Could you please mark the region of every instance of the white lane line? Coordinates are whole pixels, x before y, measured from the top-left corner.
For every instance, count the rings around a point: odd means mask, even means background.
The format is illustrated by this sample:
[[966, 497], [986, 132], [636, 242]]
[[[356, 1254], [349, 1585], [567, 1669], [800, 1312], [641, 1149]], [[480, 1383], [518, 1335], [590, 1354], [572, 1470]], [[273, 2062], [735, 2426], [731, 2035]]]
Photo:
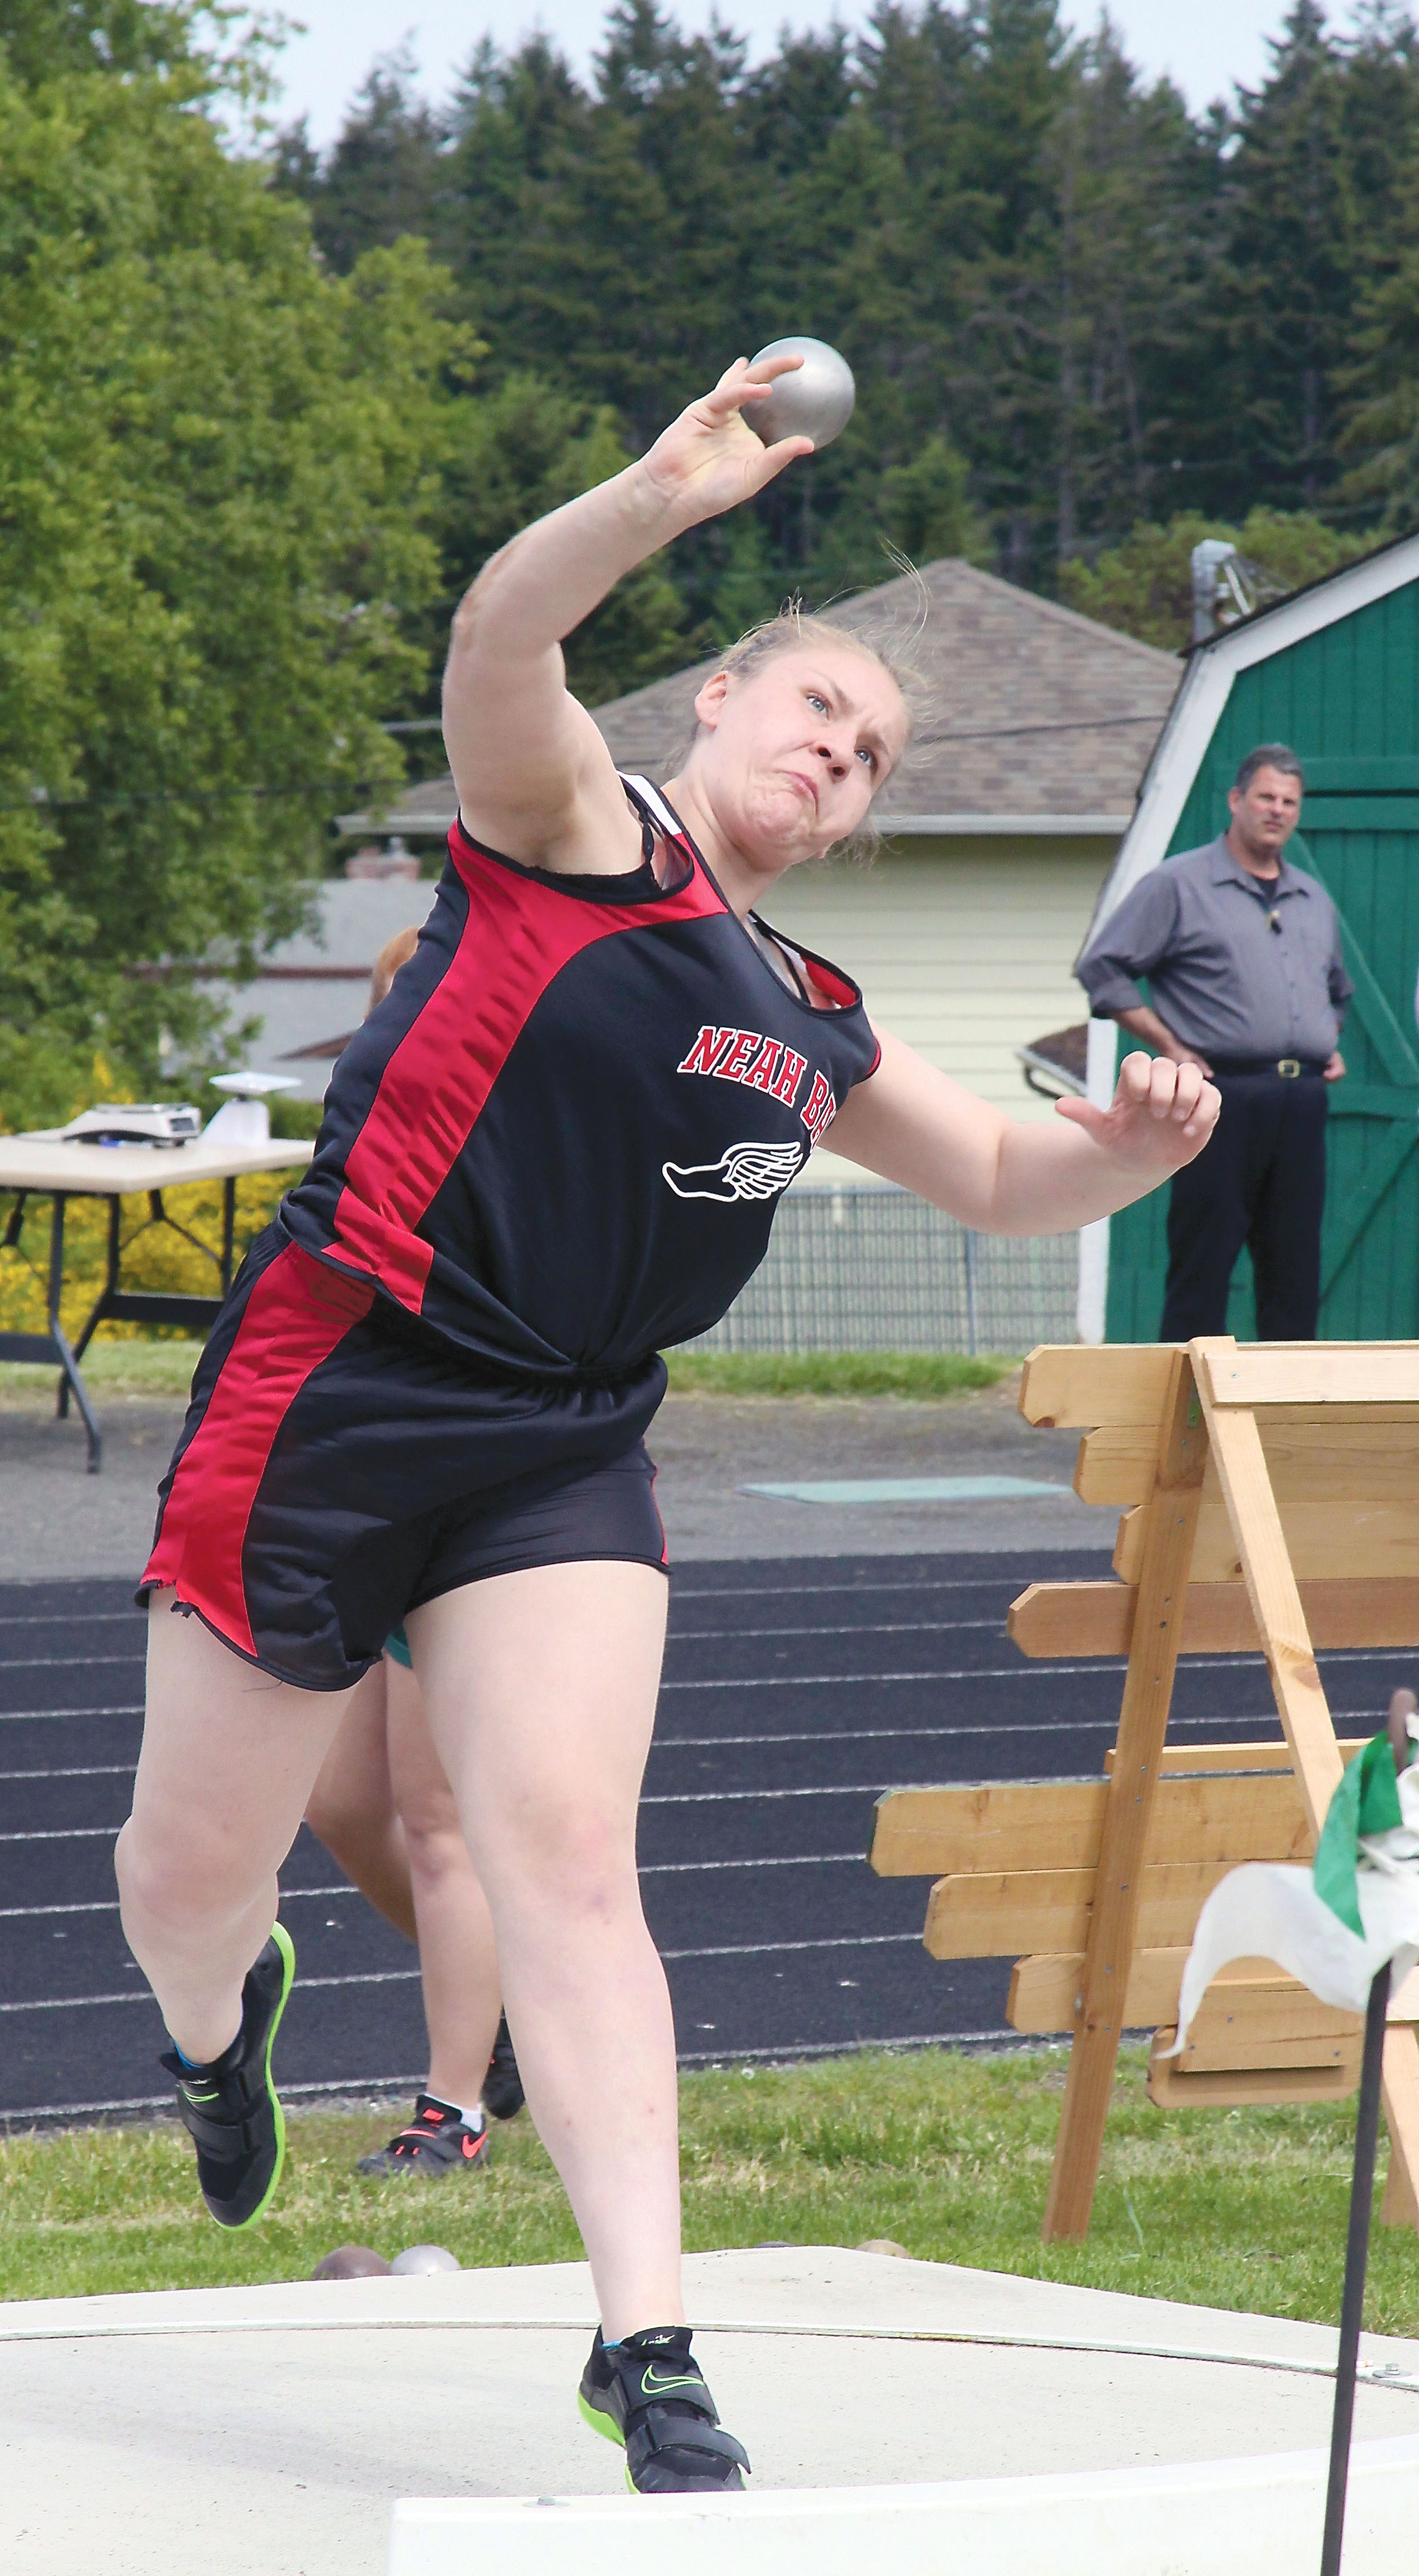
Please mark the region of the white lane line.
[[26, 1831], [0, 1833], [0, 1844], [19, 1844], [83, 1838], [99, 1838], [116, 1839], [121, 1827], [121, 1822], [110, 1827], [102, 1826], [71, 1828], [37, 1829]]
[[104, 1705], [94, 1708], [28, 1709], [13, 1711], [0, 1711], [0, 1724], [89, 1718], [140, 1717], [144, 1714], [143, 1704]]
[[136, 1770], [136, 1763], [72, 1767], [32, 1770], [0, 1771], [0, 1782], [20, 1782], [38, 1780], [54, 1780], [117, 1775], [133, 1777]]
[[[1006, 1679], [1018, 1681], [1028, 1677], [1051, 1679], [1067, 1675], [1090, 1675], [1106, 1679], [1115, 1677], [1119, 1667], [1099, 1660], [1031, 1662], [1023, 1660], [1009, 1667], [962, 1668], [949, 1670], [753, 1676], [662, 1681], [661, 1692], [829, 1686], [833, 1687]], [[1203, 1672], [1260, 1666], [1260, 1654], [1189, 1657], [1185, 1670]], [[1320, 1658], [1321, 1662], [1395, 1660], [1408, 1649], [1356, 1649]]]
[[744, 1638], [755, 1638], [958, 1633], [983, 1629], [1004, 1637], [1004, 1623], [999, 1617], [951, 1621], [869, 1622], [764, 1628], [727, 1628], [708, 1631], [669, 1631], [666, 1646], [690, 1642], [736, 1642]]
[[[820, 1939], [666, 1950], [659, 1954], [664, 1961], [675, 1963], [722, 1957], [760, 1957], [820, 1950], [850, 1950], [911, 1943], [921, 1946], [922, 1935], [916, 1931], [868, 1936], [831, 1936]], [[0, 2014], [14, 2015], [55, 2010], [105, 2008], [130, 2004], [147, 2004], [154, 2000], [145, 1987], [142, 1991], [0, 2003]], [[417, 1966], [395, 1971], [358, 1972], [342, 1975], [298, 1977], [300, 1991], [340, 1989], [418, 1980], [421, 1972]]]
[[141, 1667], [147, 1662], [145, 1653], [131, 1654], [116, 1653], [80, 1656], [27, 1656], [16, 1658], [0, 1658], [0, 1670], [67, 1669], [117, 1664]]
[[[64, 1904], [0, 1907], [0, 1920], [19, 1920], [99, 1913], [118, 1913], [120, 1902], [115, 1898]], [[327, 1899], [355, 1895], [360, 1892], [348, 1883], [327, 1887], [282, 1889], [281, 1896], [283, 1906], [301, 1900]]]
[[106, 1624], [126, 1620], [130, 1622], [143, 1616], [130, 1606], [127, 1610], [104, 1612], [78, 1610], [25, 1614], [0, 1614], [0, 1629], [28, 1626], [54, 1627], [81, 1624]]

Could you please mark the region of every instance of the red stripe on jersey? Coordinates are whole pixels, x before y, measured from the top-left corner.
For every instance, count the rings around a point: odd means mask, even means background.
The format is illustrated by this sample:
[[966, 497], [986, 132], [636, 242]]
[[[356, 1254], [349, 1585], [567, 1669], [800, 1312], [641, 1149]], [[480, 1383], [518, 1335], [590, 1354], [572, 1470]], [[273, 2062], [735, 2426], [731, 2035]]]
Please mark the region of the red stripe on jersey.
[[251, 1291], [233, 1343], [195, 1436], [179, 1462], [143, 1583], [176, 1587], [180, 1599], [200, 1612], [223, 1638], [250, 1655], [256, 1652], [243, 1582], [242, 1555], [250, 1516], [282, 1421], [308, 1379], [372, 1305], [374, 1289], [347, 1280], [292, 1244], [274, 1259]]
[[345, 1186], [334, 1217], [337, 1234], [401, 1303], [418, 1313], [432, 1255], [414, 1232], [455, 1163], [529, 1017], [558, 973], [595, 942], [618, 933], [715, 916], [726, 908], [698, 865], [683, 888], [654, 901], [626, 905], [577, 897], [487, 856], [456, 825], [449, 836], [450, 855], [468, 896], [468, 914], [454, 960], [385, 1066], [376, 1095], [345, 1162]]
[[433, 1257], [432, 1246], [403, 1227], [391, 1225], [346, 1186], [336, 1206], [335, 1233], [342, 1247], [350, 1252], [360, 1265], [377, 1277], [413, 1312], [419, 1311]]

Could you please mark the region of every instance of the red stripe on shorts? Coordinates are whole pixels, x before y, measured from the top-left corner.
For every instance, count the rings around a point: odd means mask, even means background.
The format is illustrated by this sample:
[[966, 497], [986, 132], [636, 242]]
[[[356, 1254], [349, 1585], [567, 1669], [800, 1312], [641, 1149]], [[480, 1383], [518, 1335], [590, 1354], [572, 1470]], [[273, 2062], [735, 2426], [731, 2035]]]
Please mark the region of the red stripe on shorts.
[[523, 1029], [556, 975], [588, 947], [611, 935], [721, 914], [726, 907], [698, 866], [682, 890], [657, 902], [623, 905], [579, 898], [490, 859], [456, 826], [449, 836], [450, 853], [468, 896], [468, 913], [455, 958], [386, 1065], [374, 1100], [345, 1162], [345, 1183], [334, 1218], [336, 1235], [402, 1304], [418, 1313], [432, 1254], [414, 1231], [449, 1174]]
[[177, 1468], [143, 1584], [175, 1586], [182, 1601], [198, 1610], [224, 1638], [248, 1654], [256, 1651], [244, 1590], [242, 1558], [249, 1519], [281, 1424], [303, 1385], [373, 1304], [373, 1288], [351, 1282], [291, 1244], [274, 1259], [253, 1288], [200, 1424]]

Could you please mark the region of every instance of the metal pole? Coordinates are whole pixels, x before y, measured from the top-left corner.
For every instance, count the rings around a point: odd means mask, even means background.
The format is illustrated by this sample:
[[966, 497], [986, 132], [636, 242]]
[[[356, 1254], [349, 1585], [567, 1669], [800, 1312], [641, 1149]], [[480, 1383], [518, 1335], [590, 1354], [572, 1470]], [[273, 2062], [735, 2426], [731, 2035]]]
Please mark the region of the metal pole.
[[964, 1232], [964, 1247], [968, 1352], [970, 1356], [977, 1356], [979, 1347], [978, 1287], [978, 1238], [974, 1230], [967, 1228]]
[[1321, 2576], [1340, 2576], [1359, 2340], [1362, 2319], [1380, 2108], [1383, 2051], [1390, 1986], [1390, 1965], [1386, 1961], [1372, 1981], [1367, 2007], [1346, 2254], [1321, 2571]]

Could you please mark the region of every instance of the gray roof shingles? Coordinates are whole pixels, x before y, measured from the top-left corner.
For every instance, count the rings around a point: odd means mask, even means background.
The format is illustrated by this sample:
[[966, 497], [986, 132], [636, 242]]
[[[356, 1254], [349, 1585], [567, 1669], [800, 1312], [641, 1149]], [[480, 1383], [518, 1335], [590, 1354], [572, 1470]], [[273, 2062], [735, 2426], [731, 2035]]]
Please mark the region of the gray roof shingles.
[[[930, 608], [912, 657], [923, 674], [927, 707], [914, 743], [875, 808], [882, 825], [912, 817], [1126, 815], [1182, 673], [1179, 659], [1017, 587], [959, 559], [946, 557], [921, 572]], [[664, 778], [692, 732], [692, 699], [718, 664], [709, 659], [599, 707], [594, 716], [620, 768]], [[444, 777], [409, 791], [386, 816], [342, 817], [345, 828], [420, 831], [447, 827], [453, 816], [452, 781]], [[915, 623], [917, 584], [905, 575], [844, 602], [832, 613], [848, 626]]]

